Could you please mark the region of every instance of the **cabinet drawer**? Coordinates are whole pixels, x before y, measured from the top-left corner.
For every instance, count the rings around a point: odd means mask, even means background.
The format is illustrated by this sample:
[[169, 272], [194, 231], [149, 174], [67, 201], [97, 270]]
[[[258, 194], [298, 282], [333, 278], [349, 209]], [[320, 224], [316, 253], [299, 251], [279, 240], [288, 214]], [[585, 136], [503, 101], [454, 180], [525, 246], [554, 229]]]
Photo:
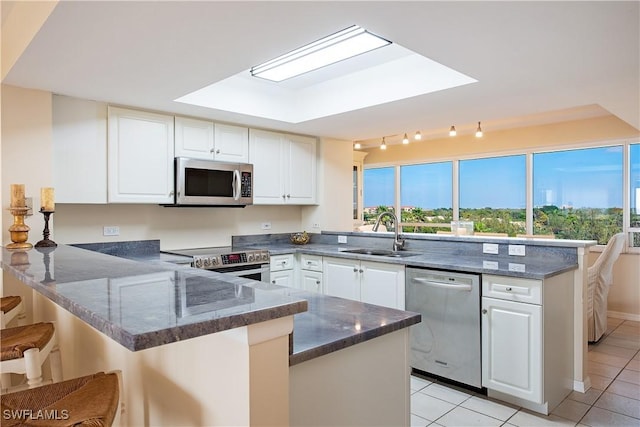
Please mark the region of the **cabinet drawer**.
[[322, 256], [305, 254], [300, 254], [300, 268], [303, 270], [317, 271], [322, 272]]
[[482, 296], [506, 300], [536, 304], [542, 304], [542, 281], [531, 279], [516, 278], [504, 276], [486, 275], [482, 276]]
[[294, 265], [294, 254], [285, 254], [281, 255], [271, 256], [270, 261], [270, 271], [279, 271], [293, 269]]

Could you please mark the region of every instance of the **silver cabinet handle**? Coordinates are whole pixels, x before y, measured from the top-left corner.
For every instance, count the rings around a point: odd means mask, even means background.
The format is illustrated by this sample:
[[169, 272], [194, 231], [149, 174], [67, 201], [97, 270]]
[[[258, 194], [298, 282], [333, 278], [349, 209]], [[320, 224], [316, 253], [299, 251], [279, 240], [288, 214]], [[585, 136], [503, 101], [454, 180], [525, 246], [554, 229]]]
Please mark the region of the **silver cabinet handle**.
[[217, 154], [220, 154], [220, 149], [218, 149], [214, 152]]
[[513, 290], [512, 287], [507, 287], [506, 290], [507, 291], [511, 292]]
[[488, 311], [486, 309], [482, 309], [482, 314], [487, 314]]
[[275, 278], [274, 280], [272, 280], [271, 284], [272, 282], [272, 284], [276, 284]]
[[289, 198], [291, 197], [290, 194], [287, 194], [286, 197]]
[[359, 273], [364, 273], [364, 271], [365, 270], [361, 269], [360, 268]]
[[358, 268], [356, 267], [354, 267], [353, 272], [357, 272], [356, 273], [358, 272]]
[[318, 281], [316, 281], [316, 284], [319, 285], [321, 283], [318, 279]]

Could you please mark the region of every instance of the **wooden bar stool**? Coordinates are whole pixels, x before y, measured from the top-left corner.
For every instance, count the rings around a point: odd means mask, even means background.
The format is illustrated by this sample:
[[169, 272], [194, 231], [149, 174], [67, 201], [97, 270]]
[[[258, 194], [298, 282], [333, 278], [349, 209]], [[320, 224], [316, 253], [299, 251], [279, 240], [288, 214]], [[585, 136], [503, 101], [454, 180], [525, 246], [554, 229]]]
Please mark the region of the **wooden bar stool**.
[[58, 347], [55, 327], [52, 322], [41, 322], [35, 324], [4, 329], [0, 330], [0, 372], [2, 372], [2, 390], [10, 388], [8, 373], [26, 374], [27, 383], [30, 388], [42, 385], [42, 365], [48, 357], [53, 382], [62, 381], [62, 369], [60, 353]]
[[6, 328], [9, 322], [16, 318], [18, 325], [23, 325], [25, 317], [24, 305], [20, 296], [6, 296], [0, 298], [0, 328]]
[[65, 426], [85, 426], [90, 427], [111, 426], [117, 413], [120, 391], [119, 372], [104, 373], [101, 372], [94, 374], [44, 386], [7, 394], [1, 396], [0, 405], [3, 416], [2, 426], [46, 426], [50, 427]]

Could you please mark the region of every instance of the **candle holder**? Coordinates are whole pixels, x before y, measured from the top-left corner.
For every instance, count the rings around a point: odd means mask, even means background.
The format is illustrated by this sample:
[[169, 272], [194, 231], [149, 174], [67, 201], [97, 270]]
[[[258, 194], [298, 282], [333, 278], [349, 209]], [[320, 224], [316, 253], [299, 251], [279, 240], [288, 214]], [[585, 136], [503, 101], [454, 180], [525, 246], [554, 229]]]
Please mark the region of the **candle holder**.
[[28, 214], [29, 208], [25, 206], [21, 207], [15, 207], [13, 206], [8, 209], [14, 217], [14, 223], [9, 228], [10, 236], [12, 243], [6, 245], [6, 249], [14, 250], [17, 249], [31, 249], [33, 245], [27, 242], [28, 238], [28, 233], [31, 228], [24, 223], [24, 217]]
[[44, 216], [45, 224], [43, 234], [44, 239], [37, 242], [35, 246], [36, 248], [51, 247], [57, 247], [57, 244], [53, 241], [49, 239], [50, 233], [48, 223], [49, 225], [49, 219], [51, 215], [55, 211], [46, 211], [42, 209], [40, 211]]

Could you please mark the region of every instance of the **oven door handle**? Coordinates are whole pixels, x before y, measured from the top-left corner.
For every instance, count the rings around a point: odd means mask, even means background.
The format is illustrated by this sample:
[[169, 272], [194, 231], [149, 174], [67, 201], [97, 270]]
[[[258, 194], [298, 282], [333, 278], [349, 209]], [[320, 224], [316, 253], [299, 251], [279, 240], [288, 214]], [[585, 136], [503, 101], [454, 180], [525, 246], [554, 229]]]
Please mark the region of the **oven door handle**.
[[463, 284], [454, 284], [439, 282], [424, 278], [417, 277], [412, 279], [413, 281], [431, 287], [447, 289], [453, 290], [464, 291], [471, 291], [472, 288], [471, 285]]
[[251, 269], [244, 270], [228, 271], [221, 271], [213, 270], [211, 271], [216, 271], [225, 274], [234, 276], [239, 277], [252, 274], [263, 273], [269, 270], [268, 266], [266, 267], [258, 267]]

